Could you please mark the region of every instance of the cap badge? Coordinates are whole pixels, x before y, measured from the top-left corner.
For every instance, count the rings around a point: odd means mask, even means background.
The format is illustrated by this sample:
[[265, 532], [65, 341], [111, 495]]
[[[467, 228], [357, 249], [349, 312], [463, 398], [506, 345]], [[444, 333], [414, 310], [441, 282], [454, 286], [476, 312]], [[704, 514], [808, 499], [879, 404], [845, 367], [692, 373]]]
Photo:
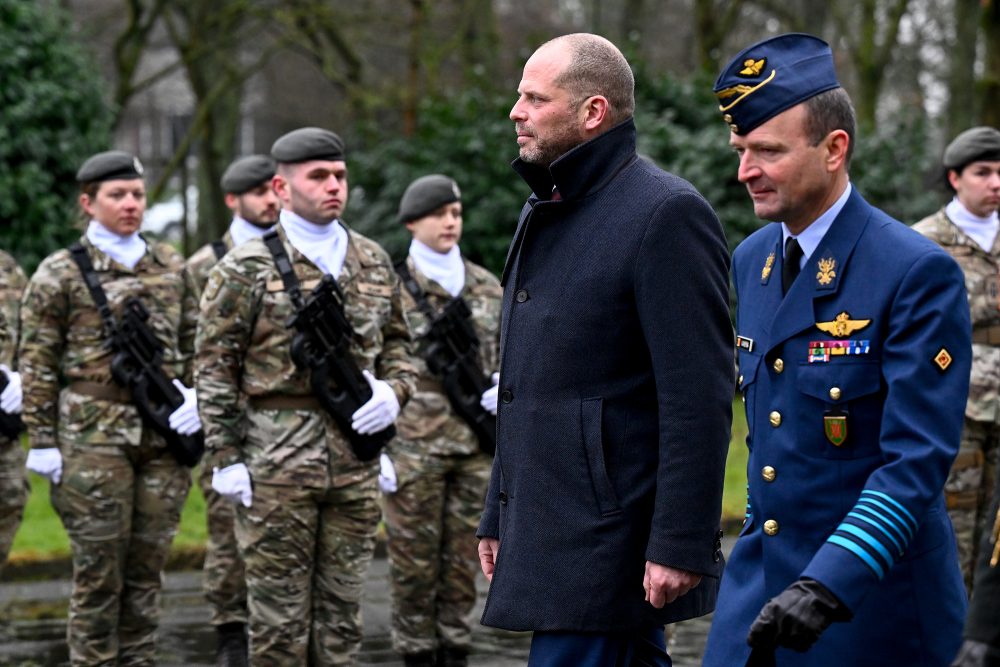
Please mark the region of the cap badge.
[[775, 260], [775, 253], [773, 250], [768, 256], [762, 269], [761, 273], [761, 277], [762, 283], [767, 281], [769, 277], [773, 267]]
[[832, 321], [814, 323], [817, 328], [838, 338], [844, 338], [866, 327], [871, 323], [871, 319], [861, 319], [853, 320], [847, 311], [843, 311]]
[[133, 166], [136, 173], [142, 176], [144, 172], [143, 166], [138, 157], [133, 156]]
[[737, 73], [743, 76], [754, 77], [758, 76], [766, 64], [766, 58], [762, 58], [758, 60], [751, 58], [744, 61], [744, 68]]

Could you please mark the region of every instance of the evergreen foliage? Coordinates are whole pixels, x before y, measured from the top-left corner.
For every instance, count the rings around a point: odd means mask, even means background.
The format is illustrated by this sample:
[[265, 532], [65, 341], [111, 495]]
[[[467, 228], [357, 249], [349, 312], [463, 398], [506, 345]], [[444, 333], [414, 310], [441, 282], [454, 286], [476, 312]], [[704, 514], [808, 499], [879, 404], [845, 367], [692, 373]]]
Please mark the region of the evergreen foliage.
[[77, 191], [74, 172], [90, 154], [109, 148], [111, 115], [101, 100], [101, 81], [90, 60], [67, 35], [71, 32], [65, 14], [53, 3], [0, 0], [0, 129], [0, 247], [14, 255], [25, 270], [31, 272], [43, 257], [80, 235], [72, 224]]

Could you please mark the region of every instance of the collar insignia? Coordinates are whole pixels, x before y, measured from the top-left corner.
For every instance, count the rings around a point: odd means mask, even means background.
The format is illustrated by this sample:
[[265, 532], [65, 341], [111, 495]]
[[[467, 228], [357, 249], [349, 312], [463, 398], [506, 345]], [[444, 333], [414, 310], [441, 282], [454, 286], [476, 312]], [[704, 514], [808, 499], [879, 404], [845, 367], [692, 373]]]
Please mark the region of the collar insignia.
[[836, 275], [835, 269], [836, 267], [836, 260], [831, 257], [823, 258], [818, 261], [818, 271], [816, 275], [816, 278], [819, 284], [825, 286], [831, 284]]
[[768, 279], [775, 261], [775, 253], [773, 250], [768, 256], [762, 269], [761, 274], [761, 278], [762, 284], [767, 282]]
[[833, 321], [825, 322], [816, 322], [815, 327], [838, 338], [844, 338], [866, 327], [871, 323], [871, 319], [863, 319], [853, 320], [847, 311], [842, 311]]

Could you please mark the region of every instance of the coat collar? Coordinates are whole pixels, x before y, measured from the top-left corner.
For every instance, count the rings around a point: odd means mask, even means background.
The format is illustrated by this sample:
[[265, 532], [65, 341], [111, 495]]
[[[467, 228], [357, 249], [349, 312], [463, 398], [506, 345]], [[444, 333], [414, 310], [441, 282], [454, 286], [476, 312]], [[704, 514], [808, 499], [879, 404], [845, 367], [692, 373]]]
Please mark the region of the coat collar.
[[527, 163], [519, 158], [513, 161], [512, 166], [531, 188], [534, 194], [531, 200], [550, 200], [553, 186], [557, 187], [564, 202], [579, 199], [594, 191], [598, 190], [623, 167], [636, 157], [636, 132], [633, 119], [629, 118], [606, 132], [570, 150], [547, 167]]
[[141, 233], [140, 236], [146, 244], [146, 251], [134, 267], [130, 268], [116, 261], [93, 244], [85, 234], [80, 238], [80, 242], [87, 251], [95, 271], [100, 272], [114, 271], [118, 273], [135, 274], [142, 272], [151, 265], [165, 267], [169, 264], [166, 259], [151, 240]]
[[[855, 188], [845, 205], [813, 254], [806, 262], [799, 277], [793, 284], [788, 293], [781, 299], [781, 267], [779, 261], [772, 271], [776, 276], [766, 281], [764, 288], [766, 292], [765, 303], [777, 309], [765, 308], [759, 312], [774, 312], [768, 344], [769, 350], [816, 323], [813, 305], [815, 299], [831, 296], [837, 293], [853, 251], [870, 220], [872, 209]], [[773, 247], [780, 259], [781, 227], [775, 224], [775, 234], [777, 238]]]

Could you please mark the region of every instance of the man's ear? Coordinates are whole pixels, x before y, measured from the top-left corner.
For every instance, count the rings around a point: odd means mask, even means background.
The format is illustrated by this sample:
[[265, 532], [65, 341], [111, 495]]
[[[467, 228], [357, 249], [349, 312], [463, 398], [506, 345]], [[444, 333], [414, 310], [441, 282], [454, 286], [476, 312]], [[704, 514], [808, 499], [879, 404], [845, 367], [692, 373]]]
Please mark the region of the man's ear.
[[847, 132], [841, 129], [831, 131], [824, 140], [827, 151], [826, 162], [827, 170], [831, 172], [837, 171], [845, 163], [850, 143], [850, 137]]
[[609, 107], [608, 101], [604, 96], [596, 95], [586, 99], [583, 109], [584, 113], [584, 129], [588, 132], [594, 131], [602, 126], [608, 117]]

